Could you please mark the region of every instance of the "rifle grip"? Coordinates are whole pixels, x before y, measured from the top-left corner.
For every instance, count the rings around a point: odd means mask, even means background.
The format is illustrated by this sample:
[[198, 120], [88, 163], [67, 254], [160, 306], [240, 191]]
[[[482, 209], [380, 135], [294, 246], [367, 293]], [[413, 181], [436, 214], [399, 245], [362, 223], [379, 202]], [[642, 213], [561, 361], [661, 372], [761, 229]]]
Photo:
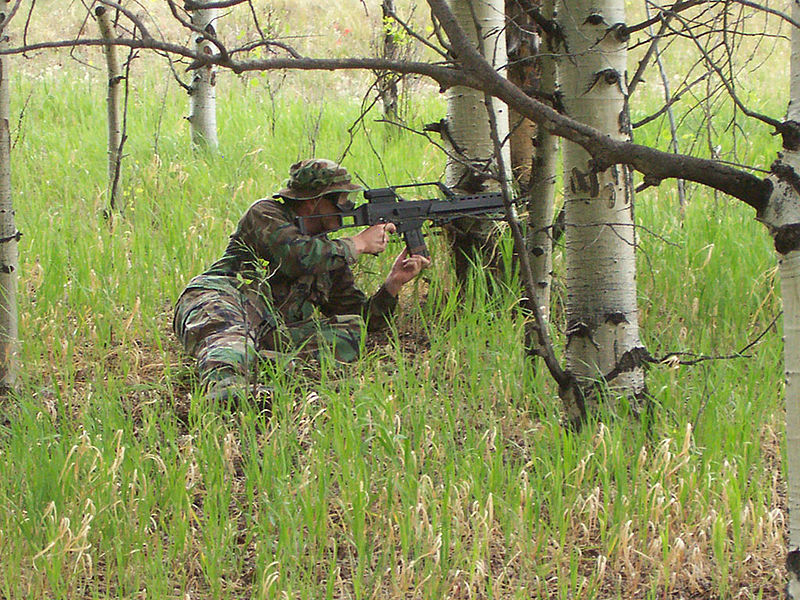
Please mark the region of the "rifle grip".
[[403, 233], [404, 239], [409, 255], [420, 255], [429, 258], [431, 258], [425, 243], [421, 228], [414, 229], [411, 229]]

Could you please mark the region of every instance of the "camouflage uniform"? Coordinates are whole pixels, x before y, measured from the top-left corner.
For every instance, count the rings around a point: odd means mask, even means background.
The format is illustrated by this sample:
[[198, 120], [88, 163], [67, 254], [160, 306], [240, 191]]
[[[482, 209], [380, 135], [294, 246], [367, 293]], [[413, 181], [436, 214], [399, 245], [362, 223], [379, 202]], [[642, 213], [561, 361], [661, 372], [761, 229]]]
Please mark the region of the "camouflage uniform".
[[[174, 331], [190, 355], [197, 357], [201, 385], [217, 388], [243, 384], [252, 380], [259, 357], [276, 358], [284, 353], [302, 356], [315, 355], [322, 346], [330, 347], [338, 361], [352, 361], [358, 357], [362, 327], [365, 323], [369, 330], [383, 327], [398, 301], [382, 287], [369, 299], [355, 285], [351, 266], [356, 260], [354, 242], [349, 238], [330, 240], [325, 235], [311, 236], [301, 234], [295, 223], [294, 199], [303, 199], [298, 191], [287, 188], [275, 195], [290, 199], [282, 203], [269, 198], [255, 202], [240, 220], [223, 256], [204, 273], [192, 279], [177, 302], [173, 324]], [[309, 193], [323, 189], [340, 191], [341, 186], [318, 183]], [[361, 188], [350, 183], [348, 175], [344, 191]], [[338, 164], [312, 159], [326, 167]], [[310, 160], [292, 166], [293, 172]]]

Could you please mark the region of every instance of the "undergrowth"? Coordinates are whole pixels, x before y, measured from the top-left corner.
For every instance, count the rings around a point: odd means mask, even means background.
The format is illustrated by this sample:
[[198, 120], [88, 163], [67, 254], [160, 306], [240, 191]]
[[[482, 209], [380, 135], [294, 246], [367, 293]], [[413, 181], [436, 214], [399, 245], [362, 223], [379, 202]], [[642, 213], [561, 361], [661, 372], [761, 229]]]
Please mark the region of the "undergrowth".
[[[23, 387], [18, 397], [3, 404], [0, 431], [0, 596], [7, 598], [555, 598], [774, 597], [781, 586], [785, 506], [780, 440], [783, 436], [781, 354], [773, 250], [749, 210], [695, 189], [683, 216], [669, 184], [638, 197], [640, 314], [643, 335], [653, 356], [689, 351], [710, 358], [732, 355], [766, 331], [741, 357], [700, 361], [697, 366], [657, 365], [647, 375], [653, 410], [642, 416], [601, 413], [578, 434], [563, 428], [557, 391], [542, 367], [524, 355], [518, 283], [491, 295], [479, 274], [458, 290], [441, 239], [431, 236], [435, 265], [403, 295], [394, 329], [366, 340], [363, 360], [345, 367], [324, 359], [316, 368], [265, 371], [275, 387], [274, 415], [268, 420], [256, 406], [212, 406], [196, 389], [193, 370], [170, 334], [171, 307], [186, 282], [218, 256], [243, 209], [279, 187], [291, 162], [311, 154], [340, 159], [369, 186], [440, 179], [443, 157], [420, 136], [392, 131], [369, 115], [350, 135], [360, 103], [340, 97], [299, 104], [270, 94], [265, 79], [220, 78], [219, 154], [192, 153], [183, 96], [151, 77], [134, 81], [123, 180], [124, 212], [105, 219], [105, 122], [99, 75], [74, 84], [47, 73], [15, 80], [14, 191], [21, 242], [20, 318]], [[364, 257], [356, 273], [364, 290], [376, 290], [392, 258]], [[421, 92], [412, 126], [440, 119], [443, 110], [436, 96]], [[754, 154], [775, 155], [774, 143], [764, 131], [746, 141]], [[556, 306], [561, 265], [556, 249]], [[564, 329], [555, 311], [554, 334]], [[642, 142], [659, 132], [636, 133]]]

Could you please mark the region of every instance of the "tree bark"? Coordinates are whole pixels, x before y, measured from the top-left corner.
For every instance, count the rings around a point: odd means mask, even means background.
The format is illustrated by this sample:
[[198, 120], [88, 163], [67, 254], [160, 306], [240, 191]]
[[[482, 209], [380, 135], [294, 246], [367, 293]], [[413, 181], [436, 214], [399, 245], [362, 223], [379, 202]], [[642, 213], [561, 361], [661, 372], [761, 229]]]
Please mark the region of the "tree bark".
[[[391, 72], [385, 71], [380, 74], [379, 92], [383, 106], [384, 116], [388, 121], [396, 121], [399, 115], [398, 102], [399, 97], [397, 76]], [[382, 0], [383, 48], [383, 57], [392, 60], [398, 59], [398, 48], [394, 33], [389, 29], [389, 24], [393, 23], [392, 18], [394, 11], [394, 0]]]
[[[537, 133], [528, 200], [528, 230], [526, 243], [530, 256], [531, 268], [537, 291], [536, 301], [545, 319], [549, 322], [552, 280], [553, 235], [552, 230], [554, 211], [556, 172], [558, 161], [558, 138], [544, 128], [539, 128]], [[557, 87], [555, 52], [558, 41], [546, 35], [544, 41], [546, 51], [539, 56], [540, 70], [539, 90], [544, 94], [555, 94]], [[545, 19], [553, 20], [555, 11], [554, 0], [543, 0], [541, 13]], [[529, 353], [538, 353], [539, 349], [538, 336], [527, 333], [526, 346]]]
[[[565, 249], [567, 301], [567, 343], [565, 353], [566, 370], [577, 378], [588, 402], [598, 400], [599, 383], [631, 397], [637, 397], [644, 393], [644, 371], [635, 359], [641, 346], [638, 329], [635, 250], [636, 238], [633, 217], [633, 198], [627, 168], [621, 164], [599, 170], [584, 147], [568, 142], [563, 147], [565, 191]], [[570, 56], [581, 56], [580, 61], [566, 59], [559, 62], [559, 76], [566, 113], [573, 119], [585, 123], [617, 140], [628, 140], [625, 76], [627, 60], [624, 4], [623, 0], [563, 0], [556, 12]], [[589, 408], [572, 398], [565, 398], [569, 418], [584, 417]]]
[[[535, 24], [522, 7], [519, 0], [506, 0], [506, 38], [508, 58], [507, 78], [521, 89], [528, 91], [541, 88], [535, 61], [538, 53], [539, 42]], [[511, 168], [515, 181], [524, 194], [528, 192], [531, 181], [534, 157], [534, 138], [536, 134], [536, 127], [533, 122], [512, 109], [509, 112], [510, 132], [509, 136]]]
[[[210, 63], [196, 69], [190, 89], [191, 107], [189, 119], [191, 124], [192, 140], [196, 146], [214, 149], [218, 147], [215, 92], [216, 78], [215, 66]], [[205, 32], [209, 35], [216, 36], [215, 23], [217, 16], [217, 9], [207, 8], [191, 11], [191, 23], [197, 30]], [[214, 48], [207, 38], [195, 31], [195, 50], [198, 56], [211, 56], [214, 52]]]
[[[109, 44], [104, 47], [108, 76], [107, 100], [108, 156], [108, 173], [109, 183], [108, 187], [109, 205], [111, 211], [124, 208], [118, 204], [118, 193], [121, 176], [121, 165], [122, 131], [120, 117], [120, 86], [122, 79], [120, 68], [116, 53], [116, 46]], [[111, 42], [115, 38], [109, 12], [103, 5], [95, 7], [95, 13], [102, 38]]]
[[[783, 154], [773, 168], [778, 180], [770, 207], [761, 217], [774, 234], [777, 249], [780, 254], [779, 269], [784, 307], [784, 355], [787, 447], [788, 527], [789, 531], [787, 565], [789, 580], [787, 587], [787, 596], [793, 600], [800, 600], [800, 241], [800, 235], [793, 236], [787, 232], [800, 231], [800, 29], [793, 27], [791, 34], [790, 101], [787, 113], [787, 122], [795, 124], [796, 135], [788, 137], [784, 135]], [[792, 16], [796, 23], [800, 18], [800, 4], [793, 2]], [[781, 242], [788, 236], [794, 243], [784, 248]]]
[[[456, 86], [447, 90], [447, 119], [442, 132], [444, 141], [449, 150], [445, 176], [446, 184], [461, 193], [470, 194], [488, 190], [496, 191], [500, 188], [496, 175], [496, 165], [484, 93], [472, 88]], [[451, 0], [453, 13], [473, 45], [487, 61], [500, 70], [506, 61], [504, 0]], [[449, 229], [458, 280], [464, 283], [471, 261], [479, 257], [486, 266], [496, 268], [499, 263], [495, 248], [494, 223], [472, 217], [456, 220]], [[508, 137], [508, 109], [502, 102], [498, 101], [493, 104], [500, 141]], [[503, 164], [510, 165], [507, 143], [502, 150], [506, 154]]]
[[[10, 153], [10, 95], [8, 65], [9, 61], [8, 57], [0, 57], [0, 393], [5, 394], [16, 388], [18, 377], [18, 334], [17, 301], [18, 244], [19, 236], [15, 222], [15, 214], [12, 201]], [[6, 20], [9, 16], [10, 2], [6, 0], [0, 0], [0, 48], [8, 46], [8, 35], [5, 29]]]

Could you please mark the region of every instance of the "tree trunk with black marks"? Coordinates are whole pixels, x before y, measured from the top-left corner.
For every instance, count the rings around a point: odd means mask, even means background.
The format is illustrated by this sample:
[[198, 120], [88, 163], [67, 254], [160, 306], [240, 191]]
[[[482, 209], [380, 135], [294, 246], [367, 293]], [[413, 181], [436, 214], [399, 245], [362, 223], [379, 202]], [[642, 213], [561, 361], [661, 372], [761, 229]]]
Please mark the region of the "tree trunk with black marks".
[[[384, 117], [388, 120], [393, 122], [397, 120], [399, 115], [398, 100], [399, 102], [398, 79], [396, 74], [389, 72], [383, 72], [380, 77], [379, 92], [384, 112]], [[394, 0], [382, 0], [383, 48], [383, 57], [392, 60], [398, 59], [398, 46], [392, 26], [394, 22], [392, 18], [394, 11]]]
[[[786, 122], [793, 129], [783, 135], [783, 150], [772, 169], [776, 184], [766, 210], [759, 214], [759, 218], [772, 231], [779, 257], [779, 268], [784, 308], [784, 355], [786, 412], [788, 515], [789, 542], [787, 564], [789, 579], [787, 594], [791, 600], [800, 600], [800, 30], [793, 26], [791, 36], [790, 99]], [[793, 2], [792, 15], [795, 22], [800, 21], [800, 4]]]
[[[589, 406], [585, 406], [582, 398], [569, 394], [565, 401], [570, 420], [581, 419], [603, 395], [598, 393], [604, 386], [633, 398], [641, 396], [645, 390], [643, 370], [637, 359], [641, 346], [638, 328], [635, 249], [636, 243], [633, 215], [633, 200], [627, 167], [618, 164], [604, 170], [597, 169], [591, 155], [582, 147], [566, 141], [563, 148], [565, 191], [565, 249], [567, 301], [567, 343], [565, 353], [566, 370], [577, 378]], [[567, 54], [580, 60], [563, 59], [559, 63], [559, 75], [565, 111], [572, 118], [584, 123], [617, 140], [628, 139], [625, 74], [627, 54], [624, 1], [562, 0], [557, 10]]]
[[[500, 190], [484, 93], [475, 89], [457, 86], [447, 90], [447, 120], [442, 126], [441, 133], [449, 154], [445, 174], [446, 184], [460, 193], [465, 194]], [[507, 59], [504, 28], [504, 0], [451, 0], [450, 5], [456, 18], [482, 56], [497, 69], [503, 69]], [[464, 218], [458, 220], [448, 229], [454, 253], [457, 279], [461, 282], [465, 281], [471, 261], [480, 260], [485, 266], [496, 268], [499, 263], [496, 246], [495, 226], [493, 222], [477, 218]], [[503, 141], [508, 137], [508, 109], [501, 101], [495, 101], [494, 108], [499, 138]], [[505, 165], [510, 165], [507, 143], [503, 148]]]
[[[537, 58], [539, 45], [539, 38], [536, 25], [524, 9], [520, 0], [506, 0], [506, 38], [508, 58], [507, 77], [515, 85], [529, 93], [540, 88], [540, 78]], [[514, 179], [521, 191], [525, 193], [529, 190], [534, 158], [534, 139], [536, 135], [536, 124], [510, 108], [509, 114], [510, 138], [509, 136], [511, 168]]]
[[[192, 140], [196, 146], [216, 149], [218, 145], [216, 117], [216, 101], [215, 96], [216, 74], [214, 65], [208, 64], [196, 69], [189, 93], [191, 100], [191, 107], [189, 119], [191, 124]], [[193, 26], [211, 36], [216, 36], [215, 24], [217, 17], [217, 9], [198, 9], [191, 12], [191, 22]], [[214, 47], [207, 37], [195, 31], [195, 50], [198, 55], [214, 55]]]
[[[526, 243], [530, 256], [531, 268], [537, 290], [537, 302], [543, 315], [549, 322], [552, 278], [553, 234], [552, 227], [554, 216], [556, 173], [558, 165], [558, 138], [542, 127], [537, 130], [528, 201], [528, 230]], [[555, 98], [557, 88], [556, 65], [555, 57], [559, 41], [546, 35], [542, 43], [545, 50], [539, 57], [540, 71], [539, 88], [542, 94]], [[545, 19], [552, 20], [555, 12], [554, 0], [544, 0], [541, 9], [542, 15]], [[529, 332], [525, 341], [529, 353], [537, 353], [539, 346], [537, 337]]]
[[[120, 114], [120, 86], [122, 78], [116, 51], [116, 46], [109, 44], [103, 47], [106, 62], [108, 76], [107, 99], [108, 161], [108, 174], [109, 182], [108, 187], [109, 207], [112, 211], [124, 208], [118, 203], [118, 193], [121, 176], [121, 162], [122, 132]], [[105, 6], [100, 5], [95, 8], [95, 15], [101, 35], [107, 41], [113, 41], [115, 37], [109, 11]]]
[[[12, 202], [10, 152], [10, 116], [9, 57], [0, 55], [0, 393], [6, 394], [16, 388], [18, 379], [18, 333], [17, 300], [18, 245], [19, 235], [15, 222], [15, 213]], [[6, 0], [0, 0], [0, 47], [8, 46], [8, 33], [5, 28], [6, 20], [9, 16], [10, 2]]]

